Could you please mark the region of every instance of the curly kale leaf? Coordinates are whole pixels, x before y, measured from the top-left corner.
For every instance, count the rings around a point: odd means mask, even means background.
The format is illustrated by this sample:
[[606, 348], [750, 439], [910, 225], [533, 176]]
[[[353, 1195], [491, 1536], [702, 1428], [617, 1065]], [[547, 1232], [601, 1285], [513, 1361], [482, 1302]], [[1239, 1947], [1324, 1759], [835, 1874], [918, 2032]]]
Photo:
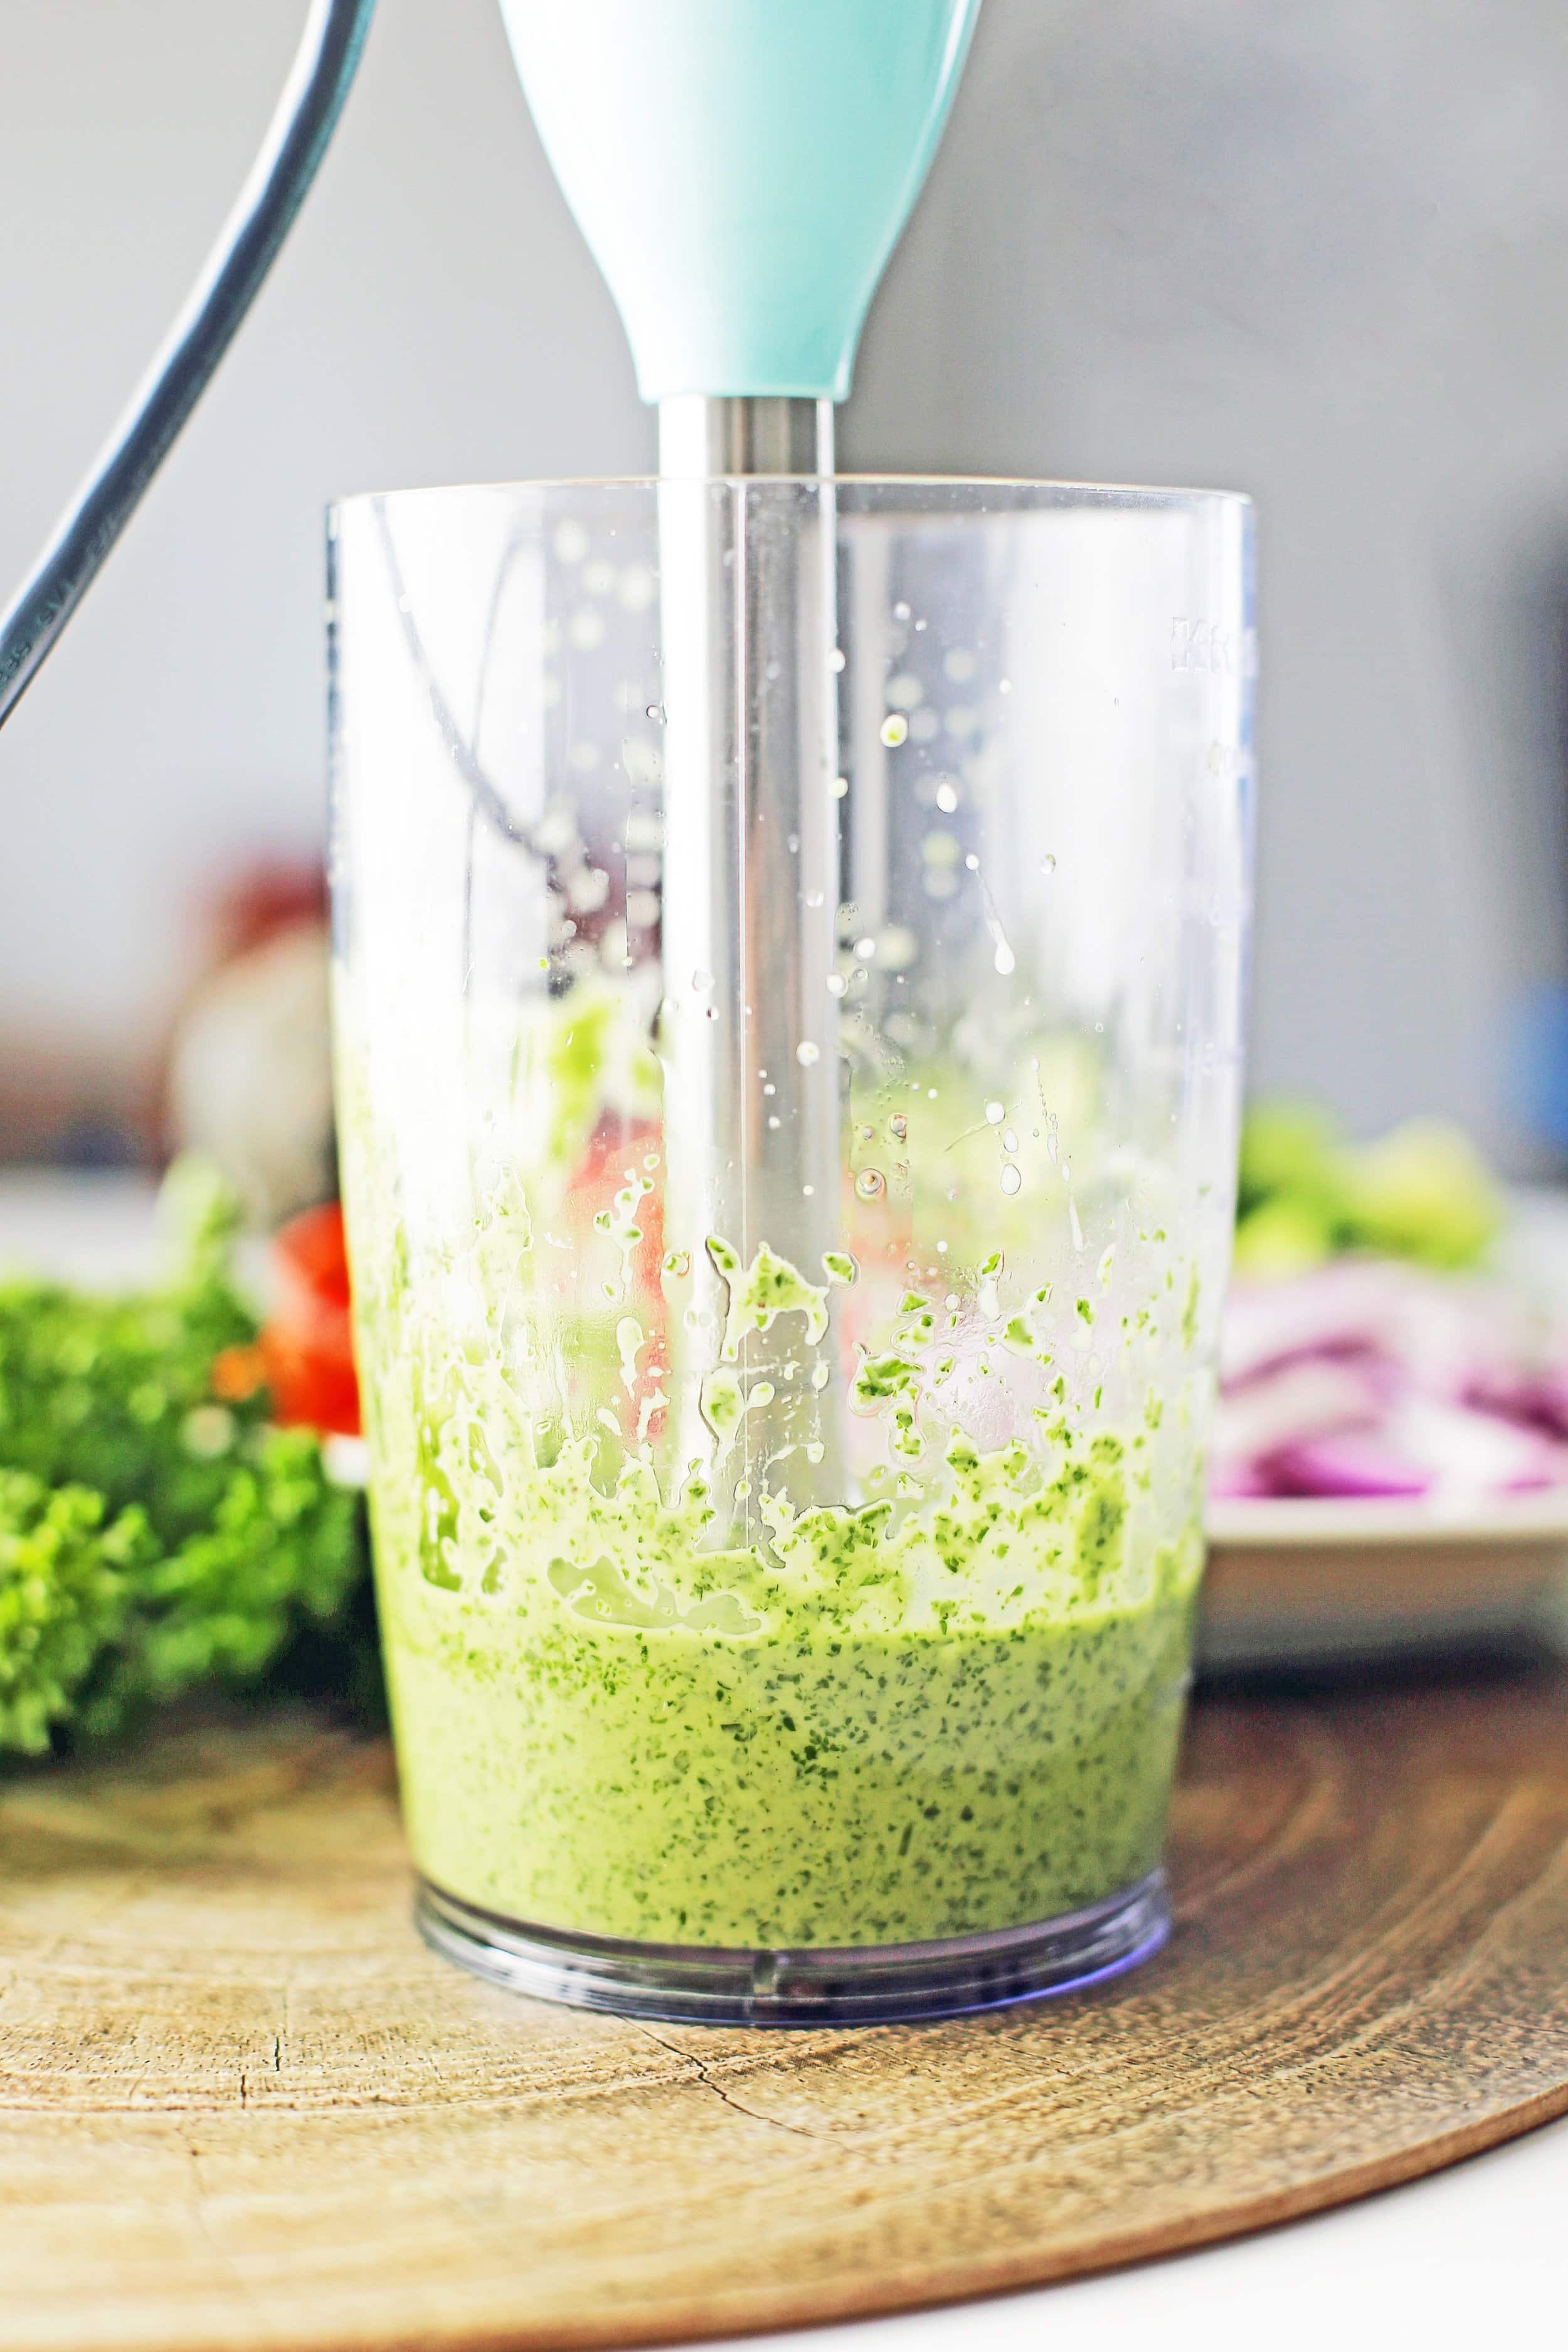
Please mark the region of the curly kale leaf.
[[0, 1470], [0, 1746], [36, 1755], [48, 1749], [52, 1726], [71, 1715], [79, 1689], [103, 1651], [117, 1639], [126, 1620], [135, 1577], [156, 1557], [157, 1549], [141, 1512], [128, 1508], [105, 1528], [103, 1498], [79, 1485], [50, 1488], [26, 1473]]
[[362, 1587], [367, 1561], [361, 1498], [331, 1483], [314, 1432], [272, 1428], [263, 1391], [237, 1400], [215, 1393], [215, 1361], [226, 1349], [252, 1347], [258, 1321], [231, 1282], [235, 1216], [226, 1192], [188, 1164], [174, 1171], [165, 1197], [182, 1230], [184, 1262], [176, 1278], [158, 1290], [105, 1297], [37, 1280], [0, 1284], [0, 1478], [11, 1473], [0, 1507], [0, 1747], [36, 1752], [49, 1744], [49, 1727], [100, 1736], [120, 1730], [143, 1708], [203, 1683], [253, 1684], [302, 1644], [367, 1689]]
[[139, 1500], [163, 1542], [175, 1544], [207, 1523], [230, 1475], [229, 1455], [245, 1425], [260, 1421], [266, 1402], [258, 1397], [238, 1407], [214, 1404], [213, 1361], [222, 1349], [253, 1340], [256, 1324], [237, 1297], [221, 1284], [110, 1297], [89, 1296], [62, 1286], [24, 1281], [0, 1286], [0, 1462], [30, 1472], [47, 1484], [79, 1483], [102, 1493], [111, 1511]]
[[232, 1465], [207, 1525], [139, 1569], [125, 1622], [82, 1699], [82, 1727], [96, 1737], [118, 1731], [149, 1703], [166, 1700], [204, 1683], [247, 1684], [258, 1680], [305, 1622], [325, 1626], [338, 1615], [364, 1570], [360, 1497], [329, 1482], [313, 1431], [268, 1429], [258, 1432], [240, 1461]]

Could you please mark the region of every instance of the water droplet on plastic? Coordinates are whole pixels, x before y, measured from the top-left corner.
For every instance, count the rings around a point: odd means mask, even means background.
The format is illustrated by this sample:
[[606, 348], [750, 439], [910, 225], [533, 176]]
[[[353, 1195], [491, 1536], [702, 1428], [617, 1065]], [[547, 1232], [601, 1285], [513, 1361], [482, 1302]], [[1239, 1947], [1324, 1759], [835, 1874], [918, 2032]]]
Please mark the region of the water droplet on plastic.
[[645, 715], [649, 720], [661, 724], [666, 720], [665, 707], [660, 703], [654, 702], [645, 706]]
[[1023, 1181], [1021, 1172], [1016, 1165], [1010, 1164], [1004, 1168], [1001, 1177], [1001, 1187], [1005, 1193], [1016, 1194], [1021, 1189]]
[[824, 903], [824, 894], [819, 890], [812, 890], [805, 893], [805, 903], [807, 908], [814, 909], [820, 908]]
[[847, 993], [849, 982], [844, 975], [836, 972], [828, 975], [826, 984], [829, 993], [837, 998], [841, 998]]
[[693, 971], [691, 984], [694, 991], [700, 993], [709, 993], [715, 985], [714, 975], [710, 971], [699, 969]]
[[667, 1253], [663, 1264], [663, 1271], [675, 1278], [684, 1278], [690, 1273], [690, 1255], [682, 1249]]
[[1056, 869], [1058, 861], [1055, 854], [1047, 853], [1041, 860], [1040, 868], [1041, 874], [1049, 877]]
[[855, 1180], [855, 1191], [860, 1201], [868, 1202], [880, 1198], [886, 1192], [886, 1179], [880, 1171], [873, 1169], [860, 1171]]
[[902, 713], [893, 711], [884, 719], [880, 730], [880, 740], [887, 748], [896, 748], [906, 742], [909, 732], [909, 722]]
[[811, 1066], [820, 1059], [820, 1049], [816, 1044], [809, 1040], [804, 1040], [796, 1046], [795, 1058], [802, 1066]]
[[1004, 1129], [1002, 1139], [1005, 1150], [1010, 1153], [1016, 1152], [1019, 1147], [1017, 1135], [1012, 1128], [1008, 1127]]
[[985, 1108], [985, 1114], [988, 1124], [1000, 1126], [1005, 1117], [1005, 1106], [999, 1101], [987, 1101]]
[[959, 796], [957, 789], [952, 782], [943, 782], [938, 786], [935, 796], [937, 808], [945, 814], [952, 814], [958, 807]]
[[900, 1142], [907, 1140], [908, 1129], [908, 1122], [903, 1114], [894, 1114], [889, 1120], [889, 1129], [893, 1137]]
[[849, 787], [847, 777], [840, 776], [835, 779], [834, 787], [835, 796], [839, 799], [845, 798], [847, 794]]
[[842, 672], [846, 667], [846, 656], [840, 648], [836, 647], [830, 652], [828, 659], [830, 670], [837, 674]]

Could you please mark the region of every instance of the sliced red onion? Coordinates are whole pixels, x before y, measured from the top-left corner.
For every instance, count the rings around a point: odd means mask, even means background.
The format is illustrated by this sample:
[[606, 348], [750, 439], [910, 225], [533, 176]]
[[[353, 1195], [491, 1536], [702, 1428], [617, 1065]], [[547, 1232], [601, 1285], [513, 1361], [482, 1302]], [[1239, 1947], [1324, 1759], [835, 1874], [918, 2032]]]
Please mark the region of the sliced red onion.
[[1413, 1398], [1401, 1406], [1386, 1425], [1390, 1440], [1429, 1472], [1436, 1491], [1456, 1499], [1535, 1489], [1562, 1482], [1568, 1464], [1568, 1450], [1539, 1433], [1494, 1414]]
[[1516, 1288], [1381, 1260], [1348, 1258], [1288, 1281], [1237, 1286], [1227, 1306], [1222, 1345], [1223, 1389], [1215, 1433], [1212, 1482], [1215, 1493], [1413, 1497], [1459, 1504], [1568, 1482], [1568, 1337]]
[[1210, 1465], [1207, 1489], [1211, 1500], [1248, 1500], [1273, 1496], [1277, 1491], [1258, 1466], [1251, 1463], [1214, 1460]]
[[1405, 1281], [1405, 1269], [1384, 1260], [1346, 1259], [1286, 1282], [1235, 1285], [1227, 1301], [1220, 1340], [1221, 1380], [1227, 1387], [1303, 1356], [1383, 1351]]
[[1268, 1465], [1275, 1493], [1302, 1496], [1382, 1497], [1418, 1497], [1429, 1494], [1435, 1483], [1431, 1473], [1398, 1449], [1380, 1432], [1357, 1430], [1311, 1440], [1279, 1450]]
[[1289, 1363], [1225, 1392], [1216, 1405], [1211, 1452], [1216, 1464], [1258, 1462], [1286, 1446], [1349, 1429], [1375, 1423], [1384, 1408], [1384, 1389], [1374, 1370], [1353, 1362], [1319, 1357]]

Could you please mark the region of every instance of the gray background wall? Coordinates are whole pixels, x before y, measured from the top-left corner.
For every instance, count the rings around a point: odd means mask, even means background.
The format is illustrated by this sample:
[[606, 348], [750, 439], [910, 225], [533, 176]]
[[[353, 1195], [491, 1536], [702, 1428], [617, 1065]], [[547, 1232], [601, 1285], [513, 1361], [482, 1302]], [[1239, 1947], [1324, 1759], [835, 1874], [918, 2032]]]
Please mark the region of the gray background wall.
[[[1502, 1076], [1514, 998], [1568, 965], [1561, 872], [1563, 648], [1568, 598], [1568, 21], [1554, 0], [986, 0], [973, 60], [932, 183], [876, 307], [842, 437], [843, 462], [1240, 486], [1262, 504], [1266, 699], [1254, 1083], [1321, 1091], [1363, 1128], [1419, 1108], [1459, 1114], [1517, 1160]], [[192, 952], [191, 908], [202, 877], [251, 849], [308, 850], [321, 828], [320, 508], [336, 491], [417, 481], [645, 468], [653, 445], [612, 307], [550, 180], [510, 70], [492, 0], [383, 0], [363, 77], [313, 201], [237, 350], [67, 643], [0, 743], [0, 1055], [57, 1050], [126, 1068], [148, 1053]], [[19, 571], [163, 328], [250, 158], [300, 30], [301, 0], [7, 0], [0, 17], [0, 216], [7, 223], [0, 378], [0, 574]]]

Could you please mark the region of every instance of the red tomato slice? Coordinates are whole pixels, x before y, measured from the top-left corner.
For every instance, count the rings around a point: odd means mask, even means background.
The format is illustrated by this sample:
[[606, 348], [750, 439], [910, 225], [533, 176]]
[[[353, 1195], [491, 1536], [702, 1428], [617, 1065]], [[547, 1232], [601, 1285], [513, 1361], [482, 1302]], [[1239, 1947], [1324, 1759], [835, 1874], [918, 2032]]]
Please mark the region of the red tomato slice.
[[275, 1418], [283, 1425], [306, 1424], [331, 1433], [359, 1434], [362, 1423], [352, 1339], [349, 1275], [341, 1204], [332, 1202], [305, 1212], [282, 1227], [272, 1243], [277, 1303], [259, 1342]]
[[263, 1331], [260, 1344], [274, 1419], [283, 1426], [306, 1425], [330, 1434], [359, 1435], [362, 1428], [358, 1384], [352, 1357], [346, 1361], [300, 1345], [289, 1333], [274, 1324]]

